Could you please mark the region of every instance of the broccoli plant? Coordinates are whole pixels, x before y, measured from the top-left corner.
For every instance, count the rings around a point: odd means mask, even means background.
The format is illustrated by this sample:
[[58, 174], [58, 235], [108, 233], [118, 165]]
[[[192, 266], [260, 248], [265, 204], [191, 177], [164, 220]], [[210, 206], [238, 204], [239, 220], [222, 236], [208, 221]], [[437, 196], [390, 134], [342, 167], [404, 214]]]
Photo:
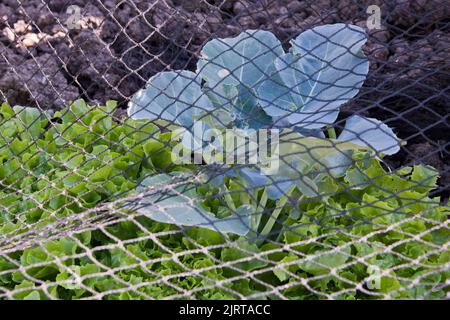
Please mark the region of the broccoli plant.
[[[358, 93], [367, 75], [369, 62], [360, 49], [366, 40], [366, 33], [359, 27], [342, 24], [332, 24], [314, 28], [301, 34], [291, 42], [291, 49], [285, 53], [279, 40], [270, 32], [259, 30], [248, 30], [233, 38], [211, 40], [202, 49], [196, 73], [188, 71], [172, 71], [158, 73], [149, 80], [145, 88], [135, 94], [129, 104], [128, 115], [135, 119], [162, 119], [191, 130], [195, 121], [206, 121], [211, 128], [233, 127], [242, 129], [272, 127], [291, 128], [305, 136], [324, 137], [323, 129], [333, 125], [338, 116], [340, 106], [348, 101]], [[339, 136], [338, 141], [346, 140], [368, 147], [385, 154], [393, 154], [399, 151], [399, 141], [391, 129], [378, 120], [355, 115], [347, 120], [343, 135]]]
[[[271, 32], [260, 30], [248, 30], [233, 38], [210, 40], [202, 49], [196, 72], [184, 71], [161, 72], [151, 78], [144, 89], [135, 94], [129, 104], [128, 115], [135, 119], [157, 119], [167, 121], [184, 130], [182, 136], [182, 145], [195, 154], [206, 145], [218, 150], [224, 151], [225, 140], [209, 141], [207, 131], [214, 130], [236, 129], [242, 132], [273, 128], [280, 129], [282, 133], [277, 146], [281, 163], [276, 172], [262, 174], [257, 165], [243, 168], [236, 166], [229, 170], [227, 175], [242, 178], [247, 188], [265, 188], [265, 198], [276, 200], [283, 206], [289, 195], [296, 190], [306, 197], [321, 196], [326, 179], [343, 177], [356, 155], [365, 154], [377, 158], [394, 154], [400, 150], [400, 142], [392, 129], [379, 120], [356, 115], [349, 117], [341, 133], [337, 136], [334, 128], [341, 106], [357, 95], [367, 76], [369, 64], [361, 49], [367, 38], [363, 29], [352, 25], [340, 24], [329, 24], [307, 30], [291, 41], [289, 51], [285, 52], [280, 41]], [[203, 134], [199, 137], [194, 134], [194, 128], [199, 125]], [[211, 165], [217, 158], [204, 157], [203, 161]], [[224, 186], [224, 175], [214, 181]]]

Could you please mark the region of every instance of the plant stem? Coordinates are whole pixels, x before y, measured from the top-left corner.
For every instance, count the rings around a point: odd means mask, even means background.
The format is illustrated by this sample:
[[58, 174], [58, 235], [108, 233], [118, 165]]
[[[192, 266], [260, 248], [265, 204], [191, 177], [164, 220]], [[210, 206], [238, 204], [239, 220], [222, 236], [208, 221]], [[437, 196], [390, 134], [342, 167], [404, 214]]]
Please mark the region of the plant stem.
[[243, 192], [241, 194], [240, 192], [240, 197], [242, 204], [250, 204], [250, 198], [247, 193]]
[[295, 188], [296, 187], [292, 187], [286, 194], [277, 201], [277, 204], [275, 209], [272, 213], [263, 229], [260, 234], [262, 237], [266, 237], [271, 231], [277, 219], [285, 205], [289, 197]]
[[334, 127], [330, 126], [327, 129], [328, 137], [331, 139], [337, 139], [336, 131], [335, 131]]
[[258, 228], [261, 221], [262, 215], [264, 212], [267, 202], [268, 198], [266, 188], [264, 188], [261, 198], [256, 208], [255, 225], [254, 223], [256, 231], [257, 231]]
[[224, 187], [225, 189], [224, 198], [229, 208], [234, 212], [236, 212], [236, 207], [229, 191], [225, 185]]
[[266, 189], [265, 187], [261, 196], [261, 198], [258, 204], [257, 210], [259, 210], [259, 208], [264, 209], [267, 203], [268, 198]]

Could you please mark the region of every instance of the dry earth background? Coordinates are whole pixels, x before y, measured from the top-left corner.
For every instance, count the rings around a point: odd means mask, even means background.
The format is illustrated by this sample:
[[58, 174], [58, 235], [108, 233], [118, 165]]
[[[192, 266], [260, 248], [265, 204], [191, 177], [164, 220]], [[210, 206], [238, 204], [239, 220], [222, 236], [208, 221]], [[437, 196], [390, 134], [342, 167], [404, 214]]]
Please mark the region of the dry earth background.
[[[371, 62], [371, 70], [363, 88], [357, 98], [343, 107], [342, 117], [356, 112], [381, 119], [396, 129], [399, 136], [409, 142], [402, 152], [389, 160], [393, 166], [422, 162], [432, 165], [441, 171], [441, 194], [448, 198], [450, 181], [449, 133], [450, 93], [450, 0], [309, 0], [305, 1], [273, 0], [149, 0], [145, 1], [83, 0], [1, 0], [0, 5], [0, 99], [10, 103], [38, 107], [44, 109], [57, 109], [80, 97], [95, 103], [102, 103], [110, 99], [118, 100], [123, 109], [131, 95], [143, 86], [148, 78], [160, 71], [170, 69], [194, 69], [198, 53], [203, 44], [211, 38], [234, 36], [243, 30], [260, 28], [272, 31], [285, 43], [304, 30], [326, 23], [349, 22], [366, 28], [367, 6], [375, 4], [381, 8], [383, 27], [379, 30], [368, 30], [369, 38], [365, 51]], [[66, 11], [71, 4], [81, 7], [80, 29], [67, 29], [67, 22], [73, 12]]]

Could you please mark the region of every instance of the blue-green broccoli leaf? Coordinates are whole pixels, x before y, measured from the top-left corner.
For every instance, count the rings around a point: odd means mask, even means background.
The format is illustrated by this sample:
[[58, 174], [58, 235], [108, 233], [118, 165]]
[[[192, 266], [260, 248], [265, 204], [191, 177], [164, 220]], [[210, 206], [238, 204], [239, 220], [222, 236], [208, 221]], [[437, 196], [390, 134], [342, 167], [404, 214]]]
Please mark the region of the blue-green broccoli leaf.
[[400, 149], [400, 141], [391, 128], [382, 122], [376, 119], [363, 117], [362, 116], [354, 115], [346, 120], [346, 124], [342, 132], [338, 138], [339, 141], [345, 141], [354, 143], [363, 146], [368, 146], [377, 152], [386, 154], [387, 155], [391, 155], [397, 153]]
[[182, 226], [202, 227], [222, 233], [230, 233], [245, 236], [250, 232], [251, 228], [250, 218], [253, 213], [253, 208], [248, 205], [240, 206], [231, 216], [219, 219], [212, 214], [201, 207], [199, 198], [196, 194], [194, 185], [183, 183], [173, 183], [175, 182], [172, 176], [165, 174], [160, 174], [144, 179], [137, 188], [137, 192], [147, 193], [143, 199], [132, 205], [141, 213], [155, 221]]
[[223, 99], [219, 94], [225, 92], [220, 88], [227, 85], [237, 86], [242, 85], [248, 88], [253, 89], [257, 89], [261, 82], [273, 69], [273, 63], [276, 58], [284, 53], [280, 42], [272, 33], [261, 30], [248, 30], [233, 38], [217, 39], [209, 41], [203, 48], [201, 52], [201, 58], [197, 65], [197, 72], [206, 82], [206, 87], [211, 89], [211, 95], [216, 99]]
[[258, 128], [266, 124], [271, 120], [257, 104], [256, 91], [264, 79], [274, 71], [274, 62], [276, 58], [284, 53], [281, 43], [272, 33], [261, 30], [248, 30], [233, 38], [215, 39], [210, 41], [202, 48], [201, 57], [197, 65], [197, 71], [199, 76], [206, 81], [204, 90], [218, 108], [228, 111], [236, 121], [235, 126], [241, 128]]
[[249, 183], [252, 188], [259, 188], [263, 187], [267, 188], [268, 197], [271, 199], [278, 199], [287, 193], [292, 187], [295, 183], [294, 179], [283, 176], [270, 176], [262, 174], [259, 170], [246, 167], [239, 170], [241, 176]]
[[191, 127], [195, 120], [199, 118], [203, 114], [213, 109], [213, 104], [206, 95], [202, 92], [200, 79], [195, 73], [188, 71], [171, 71], [159, 73], [150, 79], [146, 87], [135, 94], [129, 104], [128, 112], [128, 116], [134, 119], [163, 119], [187, 128]]
[[339, 107], [357, 94], [365, 79], [368, 71], [369, 62], [360, 49], [366, 41], [366, 35], [362, 28], [341, 24], [332, 24], [317, 27], [306, 31], [299, 35], [292, 43], [291, 51], [276, 58], [274, 62], [277, 71], [258, 88], [259, 102], [269, 116], [285, 116], [292, 125], [306, 129], [318, 129], [335, 122], [339, 112]]
[[264, 110], [259, 106], [257, 98], [253, 91], [241, 85], [230, 88], [230, 92], [232, 97], [229, 110], [233, 127], [243, 129], [259, 129], [272, 124], [272, 117], [268, 116]]

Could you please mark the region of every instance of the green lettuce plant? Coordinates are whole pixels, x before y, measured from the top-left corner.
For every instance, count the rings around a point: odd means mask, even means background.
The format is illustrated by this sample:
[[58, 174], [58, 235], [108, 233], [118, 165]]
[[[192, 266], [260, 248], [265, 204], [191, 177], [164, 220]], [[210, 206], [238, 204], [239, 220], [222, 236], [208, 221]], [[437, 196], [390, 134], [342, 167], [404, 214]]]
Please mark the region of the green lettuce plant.
[[[387, 171], [381, 161], [363, 150], [354, 154], [354, 160], [342, 176], [325, 180], [318, 185], [322, 197], [308, 197], [297, 188], [291, 192], [284, 206], [267, 196], [267, 186], [259, 185], [250, 193], [241, 190], [247, 179], [238, 174], [226, 175], [220, 188], [210, 184], [194, 184], [184, 181], [179, 188], [171, 189], [157, 197], [152, 193], [145, 199], [147, 206], [135, 220], [118, 222], [103, 227], [114, 239], [98, 229], [76, 231], [71, 237], [63, 236], [2, 254], [0, 258], [0, 289], [12, 292], [15, 299], [80, 299], [94, 296], [105, 299], [134, 299], [165, 298], [179, 295], [179, 289], [192, 290], [197, 299], [236, 299], [242, 296], [271, 299], [277, 299], [267, 288], [283, 285], [280, 293], [290, 299], [319, 299], [331, 296], [340, 299], [413, 298], [445, 298], [448, 275], [446, 270], [450, 257], [445, 247], [449, 241], [449, 231], [445, 224], [450, 208], [440, 204], [440, 199], [429, 194], [437, 185], [438, 174], [432, 167], [420, 165], [403, 168], [394, 173]], [[101, 107], [89, 106], [81, 100], [53, 115], [29, 108], [0, 106], [0, 130], [4, 142], [1, 150], [0, 237], [2, 241], [18, 236], [28, 228], [43, 226], [56, 220], [76, 214], [102, 203], [137, 191], [149, 193], [148, 188], [168, 183], [168, 173], [173, 179], [199, 168], [192, 166], [176, 166], [170, 161], [170, 133], [161, 133], [157, 126], [141, 120], [116, 121], [112, 116], [115, 106], [113, 102]], [[155, 221], [148, 203], [168, 209], [171, 196], [175, 205], [188, 199], [186, 213], [198, 207], [219, 226], [217, 231], [192, 222], [180, 232], [177, 223]], [[258, 239], [254, 233], [244, 235], [220, 229], [224, 219], [233, 215], [241, 207], [257, 208], [250, 217], [250, 224], [259, 222]], [[379, 286], [369, 286], [365, 284], [377, 268], [390, 271], [379, 276]], [[148, 234], [161, 234], [156, 243]], [[261, 235], [271, 241], [257, 242]], [[186, 269], [199, 271], [186, 276]], [[122, 241], [123, 247], [115, 246], [117, 239]], [[114, 270], [114, 276], [107, 274], [106, 270]], [[82, 178], [72, 176], [76, 171]], [[277, 219], [270, 219], [275, 211]], [[163, 275], [170, 281], [161, 281]], [[109, 169], [102, 169], [108, 163]], [[302, 285], [305, 280], [309, 287]]]

